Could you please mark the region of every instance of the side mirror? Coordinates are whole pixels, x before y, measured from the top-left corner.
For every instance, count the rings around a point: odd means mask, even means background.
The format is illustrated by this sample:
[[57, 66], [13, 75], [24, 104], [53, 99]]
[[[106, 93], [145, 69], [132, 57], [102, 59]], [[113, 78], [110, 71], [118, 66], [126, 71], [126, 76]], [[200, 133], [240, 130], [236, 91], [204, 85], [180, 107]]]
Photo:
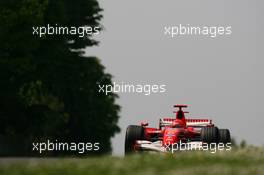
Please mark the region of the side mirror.
[[148, 126], [148, 123], [146, 122], [141, 122], [141, 126], [146, 127], [144, 126]]

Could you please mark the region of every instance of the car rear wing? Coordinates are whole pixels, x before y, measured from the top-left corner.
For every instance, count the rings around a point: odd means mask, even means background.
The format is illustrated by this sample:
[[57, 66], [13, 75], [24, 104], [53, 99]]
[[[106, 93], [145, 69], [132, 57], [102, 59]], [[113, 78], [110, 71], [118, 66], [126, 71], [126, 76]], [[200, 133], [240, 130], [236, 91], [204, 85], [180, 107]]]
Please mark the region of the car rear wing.
[[[187, 126], [202, 127], [214, 125], [212, 123], [212, 120], [208, 119], [184, 119], [186, 120], [186, 124]], [[176, 119], [174, 118], [161, 118], [159, 122], [159, 126], [160, 128], [166, 126], [172, 125], [172, 122]]]
[[199, 126], [203, 127], [205, 126], [209, 126], [213, 125], [212, 122], [212, 120], [210, 119], [186, 119], [186, 125], [189, 126]]

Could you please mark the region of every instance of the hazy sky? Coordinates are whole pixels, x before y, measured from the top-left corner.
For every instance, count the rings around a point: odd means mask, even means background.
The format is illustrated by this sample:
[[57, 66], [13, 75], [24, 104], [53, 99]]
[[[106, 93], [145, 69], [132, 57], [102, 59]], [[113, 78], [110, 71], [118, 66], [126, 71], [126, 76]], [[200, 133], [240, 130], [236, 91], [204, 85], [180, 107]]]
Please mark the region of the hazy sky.
[[[106, 29], [97, 38], [100, 42], [100, 46], [86, 49], [88, 55], [94, 55], [102, 60], [102, 64], [106, 66], [106, 71], [114, 76], [113, 81], [118, 83], [123, 82], [137, 84], [166, 84], [166, 93], [147, 96], [140, 94], [127, 94], [121, 93], [118, 102], [122, 107], [119, 124], [122, 130], [113, 140], [114, 154], [119, 155], [124, 152], [124, 138], [127, 125], [136, 124], [143, 120], [149, 122], [151, 126], [157, 126], [159, 117], [173, 116], [173, 105], [179, 103], [188, 104], [190, 114], [186, 117], [210, 117], [219, 128], [229, 128], [232, 136], [238, 140], [246, 139], [248, 143], [260, 145], [264, 144], [263, 130], [264, 120], [263, 101], [264, 97], [263, 93], [264, 87], [263, 77], [264, 73], [263, 64], [263, 8], [263, 2], [258, 0], [187, 0], [183, 1], [175, 0], [117, 0], [113, 1], [107, 0], [98, 0], [104, 10], [102, 23]], [[170, 38], [164, 35], [164, 26], [172, 25], [189, 24], [195, 26], [232, 26], [232, 34], [215, 38], [192, 36]]]

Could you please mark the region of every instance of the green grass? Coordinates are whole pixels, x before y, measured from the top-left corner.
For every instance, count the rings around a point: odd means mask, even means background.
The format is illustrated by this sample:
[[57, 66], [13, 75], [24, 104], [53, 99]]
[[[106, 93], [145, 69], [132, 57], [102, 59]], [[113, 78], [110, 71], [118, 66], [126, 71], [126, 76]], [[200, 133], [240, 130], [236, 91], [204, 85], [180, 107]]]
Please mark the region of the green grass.
[[109, 156], [77, 159], [70, 158], [54, 159], [50, 158], [44, 159], [20, 159], [22, 160], [6, 159], [2, 160], [0, 164], [0, 175], [130, 175], [161, 175], [165, 174], [174, 175], [193, 175], [209, 175], [213, 174], [218, 175], [236, 174], [247, 175], [264, 175], [264, 148], [249, 147], [251, 148], [240, 149], [229, 151], [219, 152], [215, 154], [207, 152], [181, 152], [174, 155], [156, 154], [140, 154], [123, 157], [113, 157]]

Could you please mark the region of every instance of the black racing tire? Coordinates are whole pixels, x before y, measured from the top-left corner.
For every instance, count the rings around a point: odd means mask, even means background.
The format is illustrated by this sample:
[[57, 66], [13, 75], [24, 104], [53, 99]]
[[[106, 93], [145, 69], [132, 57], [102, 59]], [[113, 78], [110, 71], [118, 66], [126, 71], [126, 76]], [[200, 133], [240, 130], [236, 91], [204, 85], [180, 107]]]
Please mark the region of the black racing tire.
[[207, 143], [218, 143], [219, 141], [219, 131], [217, 127], [203, 127], [201, 131], [201, 141]]
[[219, 129], [219, 143], [223, 143], [226, 144], [231, 142], [231, 140], [230, 131], [227, 129]]
[[134, 145], [136, 140], [143, 140], [144, 136], [144, 128], [141, 126], [133, 125], [129, 125], [127, 128], [126, 132], [125, 141], [125, 154], [127, 154], [131, 153], [135, 151], [134, 149]]

